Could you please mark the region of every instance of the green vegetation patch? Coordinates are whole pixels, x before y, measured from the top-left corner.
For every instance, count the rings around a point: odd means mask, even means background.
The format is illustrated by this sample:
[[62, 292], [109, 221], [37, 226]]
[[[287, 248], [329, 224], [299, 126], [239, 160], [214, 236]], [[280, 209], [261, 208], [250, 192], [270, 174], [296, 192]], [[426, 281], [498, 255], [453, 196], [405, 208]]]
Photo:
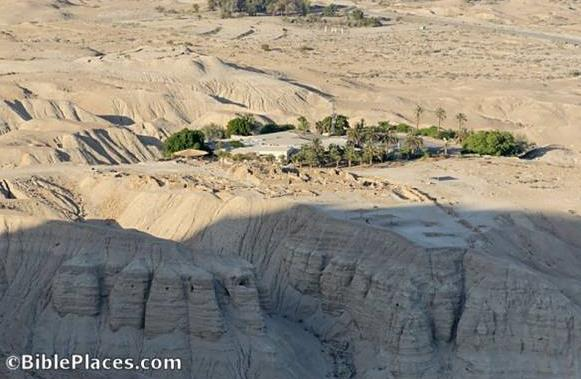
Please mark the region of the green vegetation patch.
[[518, 155], [524, 152], [528, 146], [528, 143], [523, 139], [516, 138], [514, 135], [506, 131], [478, 131], [469, 134], [465, 139], [463, 143], [463, 152], [483, 155], [502, 156], [513, 156]]
[[163, 144], [163, 152], [164, 156], [169, 157], [174, 153], [180, 151], [187, 149], [191, 149], [206, 150], [206, 147], [204, 143], [205, 137], [201, 131], [188, 129], [187, 128], [173, 134], [166, 139]]
[[246, 136], [252, 135], [255, 130], [259, 127], [259, 123], [256, 122], [253, 117], [249, 115], [245, 115], [232, 119], [227, 123], [226, 130], [226, 135], [229, 137], [233, 135]]
[[267, 134], [281, 132], [295, 129], [294, 125], [288, 124], [280, 125], [270, 123], [272, 124], [267, 124], [263, 126], [259, 129], [259, 134]]

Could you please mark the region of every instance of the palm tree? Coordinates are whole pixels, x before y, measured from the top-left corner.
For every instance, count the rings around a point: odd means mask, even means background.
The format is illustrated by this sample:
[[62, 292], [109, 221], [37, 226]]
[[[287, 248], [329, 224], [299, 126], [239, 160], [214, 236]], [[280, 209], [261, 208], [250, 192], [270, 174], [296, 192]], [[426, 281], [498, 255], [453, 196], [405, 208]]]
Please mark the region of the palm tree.
[[388, 132], [385, 140], [388, 147], [391, 145], [397, 145], [399, 141], [399, 140], [398, 136], [394, 133], [390, 131], [391, 132]]
[[356, 146], [361, 146], [363, 141], [365, 132], [364, 127], [365, 123], [363, 119], [361, 119], [361, 121], [357, 123], [356, 123], [354, 127], [347, 130], [347, 135], [348, 141]]
[[310, 127], [310, 123], [309, 122], [304, 116], [300, 116], [297, 120], [297, 128], [300, 132], [304, 133], [309, 131]]
[[413, 135], [414, 134], [409, 134], [406, 138], [404, 145], [404, 148], [409, 151], [410, 155], [414, 155], [423, 148], [424, 145], [423, 140], [421, 137]]
[[387, 156], [391, 150], [391, 146], [397, 144], [399, 140], [397, 136], [392, 132], [390, 131], [386, 131], [388, 132], [379, 132], [375, 134], [375, 139], [379, 142], [384, 144], [384, 151]]
[[322, 141], [320, 138], [316, 137], [317, 138], [313, 138], [311, 142], [311, 145], [314, 150], [318, 152], [324, 151], [324, 147], [323, 146]]
[[332, 161], [336, 163], [336, 168], [338, 168], [341, 161], [343, 157], [343, 152], [340, 146], [339, 146], [335, 144], [331, 144], [328, 151], [329, 157]]
[[363, 147], [362, 159], [369, 162], [369, 166], [373, 164], [373, 160], [377, 157], [377, 151], [375, 147], [372, 143], [368, 143]]
[[417, 104], [415, 109], [416, 125], [416, 129], [419, 130], [419, 126], [421, 119], [422, 115], [424, 111], [423, 107], [421, 105]]
[[349, 143], [346, 147], [345, 150], [345, 157], [347, 160], [349, 168], [350, 167], [351, 167], [353, 162], [357, 162], [359, 159], [359, 152], [355, 149], [354, 145]]
[[320, 138], [314, 138], [311, 143], [310, 148], [312, 150], [314, 161], [315, 161], [317, 166], [320, 166], [324, 159], [325, 151], [324, 147]]
[[458, 123], [458, 129], [459, 131], [462, 130], [463, 126], [467, 121], [468, 120], [466, 115], [463, 113], [459, 113], [456, 115], [456, 119]]
[[446, 112], [442, 107], [438, 107], [435, 112], [435, 114], [438, 120], [438, 130], [441, 130], [441, 125], [443, 121], [447, 118]]

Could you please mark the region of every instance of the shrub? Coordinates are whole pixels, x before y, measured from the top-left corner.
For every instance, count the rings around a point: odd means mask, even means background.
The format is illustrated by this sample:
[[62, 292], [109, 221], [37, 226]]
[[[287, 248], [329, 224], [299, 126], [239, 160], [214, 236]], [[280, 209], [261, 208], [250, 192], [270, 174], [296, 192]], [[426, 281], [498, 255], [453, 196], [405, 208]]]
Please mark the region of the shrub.
[[425, 136], [434, 138], [438, 138], [439, 134], [439, 130], [436, 126], [432, 126], [428, 128], [422, 128], [413, 132], [414, 135]]
[[231, 155], [232, 160], [237, 161], [235, 162], [248, 161], [254, 161], [259, 159], [258, 155], [255, 153], [247, 153], [245, 154], [237, 154]]
[[294, 129], [294, 126], [289, 124], [282, 125], [272, 124], [267, 124], [263, 126], [259, 129], [259, 134], [266, 134], [280, 132]]
[[323, 9], [322, 14], [323, 16], [328, 17], [332, 17], [336, 16], [338, 10], [338, 6], [336, 4], [332, 3], [331, 3]]
[[373, 17], [366, 17], [363, 11], [357, 8], [353, 10], [348, 14], [348, 25], [352, 27], [374, 27], [381, 26], [381, 20], [377, 18]]
[[226, 132], [224, 128], [216, 124], [212, 123], [212, 124], [206, 126], [201, 129], [205, 136], [208, 141], [213, 141], [225, 138], [226, 134]]
[[428, 128], [420, 128], [422, 129], [412, 131], [413, 134], [419, 136], [424, 136], [433, 138], [438, 139], [448, 139], [446, 140], [455, 139], [457, 135], [456, 131], [449, 129], [445, 130], [441, 130], [436, 126], [432, 126]]
[[441, 131], [440, 130], [438, 138], [440, 139], [453, 140], [457, 138], [457, 132], [453, 130], [449, 129], [446, 129]]
[[303, 45], [298, 48], [299, 50], [300, 51], [304, 53], [305, 52], [312, 51], [315, 49], [309, 46]]
[[409, 133], [412, 129], [412, 127], [411, 126], [404, 123], [401, 123], [397, 125], [391, 129], [398, 133]]
[[364, 19], [365, 17], [364, 12], [361, 10], [357, 8], [352, 11], [351, 10], [350, 17], [354, 20], [359, 21]]
[[394, 127], [387, 121], [379, 121], [376, 127], [384, 131], [393, 131], [394, 129]]
[[173, 134], [166, 139], [163, 144], [163, 152], [166, 157], [170, 156], [175, 152], [187, 149], [206, 149], [204, 142], [205, 138], [203, 133], [200, 131], [188, 129], [184, 129], [174, 134]]
[[231, 148], [238, 148], [245, 147], [244, 143], [240, 141], [236, 140], [231, 140], [233, 141], [229, 141], [228, 143]]
[[252, 116], [240, 116], [242, 117], [237, 117], [231, 120], [227, 123], [226, 132], [227, 136], [237, 135], [244, 136], [250, 136], [256, 127], [258, 125]]
[[466, 137], [463, 143], [463, 151], [466, 153], [473, 153], [482, 155], [505, 156], [513, 156], [521, 153], [526, 149], [527, 144], [524, 140], [520, 140], [514, 137], [510, 132], [502, 131], [479, 131], [470, 134]]

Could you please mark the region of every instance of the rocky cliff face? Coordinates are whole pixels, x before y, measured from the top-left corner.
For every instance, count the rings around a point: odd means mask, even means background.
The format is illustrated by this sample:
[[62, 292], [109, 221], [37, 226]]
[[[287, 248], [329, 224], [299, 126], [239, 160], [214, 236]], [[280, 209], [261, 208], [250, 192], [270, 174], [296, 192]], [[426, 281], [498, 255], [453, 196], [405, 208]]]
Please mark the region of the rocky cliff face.
[[[3, 351], [21, 352], [30, 351], [65, 354], [86, 352], [95, 356], [182, 357], [186, 370], [154, 374], [158, 377], [209, 378], [505, 378], [573, 378], [581, 375], [577, 368], [580, 350], [578, 325], [580, 286], [575, 277], [581, 265], [577, 246], [552, 235], [553, 240], [531, 238], [528, 231], [515, 224], [510, 229], [485, 232], [464, 248], [421, 248], [390, 232], [330, 218], [306, 206], [291, 207], [239, 197], [221, 200], [208, 194], [158, 196], [147, 193], [119, 207], [117, 217], [123, 227], [141, 230], [147, 233], [90, 223], [41, 222], [19, 216], [0, 217], [0, 337]], [[188, 204], [197, 211], [193, 220], [191, 211], [179, 213], [168, 204]], [[559, 247], [559, 262], [548, 248]], [[156, 205], [152, 207], [141, 207], [142, 202]]]
[[[268, 308], [304, 326], [322, 341], [333, 361], [333, 374], [338, 377], [451, 378], [512, 378], [524, 374], [529, 378], [581, 377], [576, 367], [579, 357], [578, 328], [575, 322], [580, 294], [576, 270], [581, 269], [578, 246], [548, 232], [551, 220], [543, 220], [542, 227], [533, 228], [536, 238], [530, 238], [531, 231], [513, 220], [504, 230], [493, 230], [477, 235], [472, 243], [464, 248], [420, 248], [389, 232], [330, 219], [307, 207], [269, 212], [264, 203], [236, 198], [224, 203], [208, 198], [197, 203], [201, 213], [214, 215], [206, 228], [198, 217], [188, 230], [172, 231], [171, 239], [181, 240], [196, 253], [211, 252], [223, 256], [239, 256], [255, 265], [260, 299], [267, 298]], [[169, 234], [155, 224], [141, 221], [134, 206], [144, 200], [137, 199], [119, 217], [124, 223], [163, 237]], [[177, 214], [162, 211], [157, 214], [160, 221], [184, 225], [187, 221]], [[536, 219], [524, 217], [527, 226]]]
[[[93, 356], [174, 357], [183, 359], [184, 371], [156, 373], [156, 377], [186, 378], [267, 377], [295, 378], [299, 375], [314, 378], [324, 375], [328, 364], [322, 356], [320, 367], [303, 367], [301, 362], [287, 360], [301, 348], [296, 341], [279, 342], [285, 338], [279, 334], [291, 332], [298, 336], [309, 335], [296, 325], [268, 327], [269, 323], [278, 323], [275, 319], [266, 314], [259, 304], [258, 292], [252, 266], [240, 260], [206, 256], [193, 261], [192, 253], [181, 246], [139, 233], [87, 225], [67, 224], [56, 221], [36, 224], [31, 220], [13, 216], [2, 218], [0, 249], [3, 263], [0, 272], [0, 329], [3, 349], [15, 353], [33, 352], [62, 354], [87, 353]], [[59, 377], [57, 373], [50, 374], [46, 377]]]

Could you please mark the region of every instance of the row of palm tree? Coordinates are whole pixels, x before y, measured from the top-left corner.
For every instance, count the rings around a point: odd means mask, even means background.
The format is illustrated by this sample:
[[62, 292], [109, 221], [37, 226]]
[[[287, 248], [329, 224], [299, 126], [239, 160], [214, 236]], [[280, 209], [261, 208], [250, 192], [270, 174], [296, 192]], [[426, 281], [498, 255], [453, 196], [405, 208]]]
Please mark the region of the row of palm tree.
[[[438, 121], [438, 129], [441, 130], [442, 128], [442, 124], [447, 118], [447, 112], [442, 107], [438, 107], [434, 112]], [[468, 120], [466, 115], [461, 112], [454, 115], [457, 122], [458, 127], [458, 131], [463, 130], [465, 125]], [[422, 116], [424, 113], [424, 109], [421, 105], [417, 104], [415, 108], [416, 129], [419, 130], [419, 125], [421, 121]]]
[[411, 133], [404, 139], [402, 144], [397, 136], [391, 132], [380, 132], [378, 133], [370, 132], [370, 128], [365, 128], [360, 122], [359, 125], [351, 129], [348, 137], [348, 141], [345, 147], [331, 144], [326, 150], [320, 138], [314, 138], [309, 145], [303, 146], [299, 152], [292, 157], [293, 162], [300, 165], [306, 165], [312, 167], [322, 167], [332, 165], [339, 167], [342, 163], [346, 163], [350, 168], [353, 164], [364, 163], [371, 165], [375, 162], [381, 162], [395, 158], [405, 158], [409, 159], [417, 156], [423, 152], [424, 145], [422, 138]]

